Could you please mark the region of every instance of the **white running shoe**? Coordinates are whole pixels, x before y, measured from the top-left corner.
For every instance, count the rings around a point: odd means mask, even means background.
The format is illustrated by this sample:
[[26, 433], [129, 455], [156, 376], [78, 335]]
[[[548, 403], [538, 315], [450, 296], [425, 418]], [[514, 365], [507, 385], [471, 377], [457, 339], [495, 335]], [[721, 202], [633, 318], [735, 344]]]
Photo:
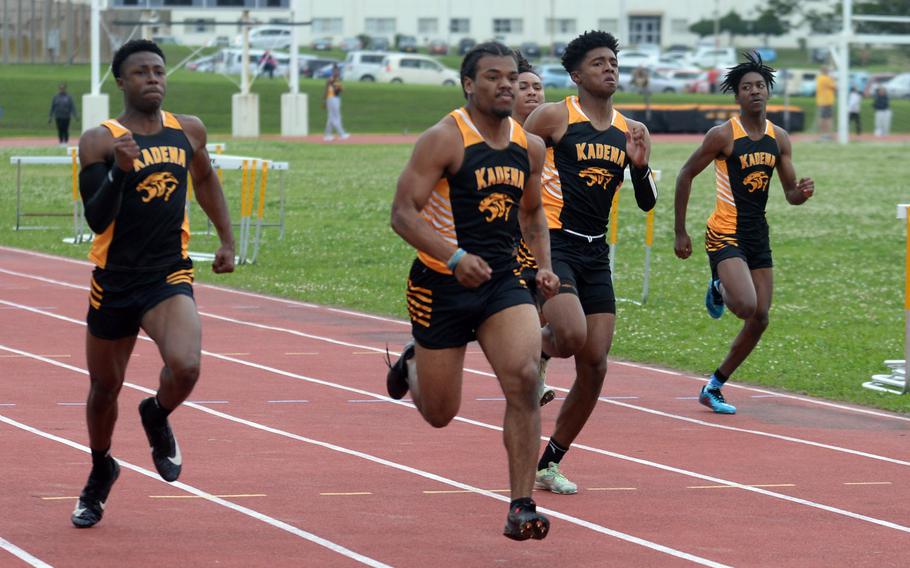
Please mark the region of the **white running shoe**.
[[540, 402], [540, 406], [542, 407], [555, 399], [555, 390], [547, 385], [545, 381], [549, 360], [541, 358], [539, 363], [538, 380], [538, 397]]
[[557, 494], [573, 494], [577, 493], [577, 485], [568, 480], [560, 470], [558, 463], [550, 462], [548, 468], [537, 471], [535, 482], [535, 488], [548, 490]]

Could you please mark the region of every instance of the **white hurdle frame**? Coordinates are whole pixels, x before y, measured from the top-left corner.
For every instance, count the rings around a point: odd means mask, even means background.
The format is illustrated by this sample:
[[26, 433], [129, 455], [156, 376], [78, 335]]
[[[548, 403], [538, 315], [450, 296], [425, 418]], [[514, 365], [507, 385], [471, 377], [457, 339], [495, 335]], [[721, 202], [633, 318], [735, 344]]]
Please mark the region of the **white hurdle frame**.
[[[645, 254], [643, 277], [642, 293], [640, 301], [623, 298], [615, 298], [619, 301], [624, 301], [639, 305], [645, 304], [648, 299], [651, 257], [651, 250], [653, 242], [654, 222], [654, 207], [646, 215], [646, 220], [644, 244]], [[619, 190], [614, 194], [610, 212], [608, 243], [610, 247], [609, 254], [609, 264], [611, 272], [611, 278], [615, 278], [615, 257], [618, 244], [618, 224]], [[652, 170], [653, 179], [657, 184], [661, 179], [661, 170]], [[630, 170], [626, 168], [624, 175], [624, 183], [631, 180]]]

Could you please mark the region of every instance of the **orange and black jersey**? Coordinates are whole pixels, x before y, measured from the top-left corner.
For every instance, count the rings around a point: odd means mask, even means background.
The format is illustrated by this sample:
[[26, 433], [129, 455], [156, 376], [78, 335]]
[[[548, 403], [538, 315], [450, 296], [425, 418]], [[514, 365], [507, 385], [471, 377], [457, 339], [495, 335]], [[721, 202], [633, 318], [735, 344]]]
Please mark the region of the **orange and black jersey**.
[[628, 128], [625, 118], [614, 109], [610, 127], [602, 131], [595, 128], [583, 111], [576, 96], [570, 96], [565, 99], [568, 115], [568, 124], [566, 132], [560, 141], [548, 149], [548, 159], [544, 169], [546, 175], [547, 167], [554, 170], [559, 174], [552, 177], [545, 175], [542, 184], [542, 198], [549, 228], [560, 229], [591, 236], [604, 234], [614, 194], [620, 189], [624, 179], [624, 170], [628, 162], [626, 154], [626, 133]]
[[[518, 224], [519, 205], [530, 168], [527, 140], [523, 128], [510, 117], [510, 142], [505, 149], [493, 149], [483, 138], [463, 107], [450, 113], [460, 131], [464, 146], [464, 157], [459, 170], [440, 179], [421, 213], [424, 219], [448, 242], [484, 259], [496, 273], [517, 267], [515, 256], [515, 236]], [[417, 255], [425, 265], [440, 273], [451, 274], [444, 260], [436, 259], [420, 250]]]
[[[154, 135], [131, 134], [142, 152], [124, 179], [119, 212], [107, 228], [94, 239], [89, 257], [98, 267], [110, 270], [148, 271], [165, 269], [188, 257], [189, 227], [185, 209], [186, 204], [188, 168], [193, 156], [193, 148], [176, 117], [170, 113], [162, 111], [162, 130]], [[115, 139], [130, 131], [113, 118], [103, 123]]]
[[733, 150], [729, 157], [715, 160], [716, 186], [716, 203], [715, 208], [707, 223], [709, 234], [713, 233], [717, 238], [708, 240], [709, 250], [713, 239], [735, 245], [737, 239], [748, 239], [752, 240], [766, 238], [768, 229], [765, 213], [769, 185], [780, 155], [773, 124], [767, 120], [764, 134], [759, 140], [751, 140], [738, 117], [730, 119], [733, 135]]

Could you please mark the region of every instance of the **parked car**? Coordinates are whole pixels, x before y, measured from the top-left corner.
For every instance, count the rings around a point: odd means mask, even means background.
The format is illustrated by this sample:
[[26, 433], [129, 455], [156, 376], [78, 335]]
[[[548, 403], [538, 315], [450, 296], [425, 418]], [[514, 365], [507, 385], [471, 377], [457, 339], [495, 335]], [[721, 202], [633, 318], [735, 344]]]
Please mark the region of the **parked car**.
[[884, 85], [897, 75], [894, 73], [876, 73], [870, 75], [864, 91], [864, 96], [868, 97], [874, 94], [880, 85]]
[[428, 50], [429, 54], [434, 55], [445, 55], [448, 53], [449, 47], [445, 41], [441, 40], [431, 40], [428, 45]]
[[330, 37], [316, 38], [312, 43], [312, 48], [317, 51], [328, 51], [332, 49], [332, 38]]
[[416, 37], [408, 35], [401, 35], [397, 37], [397, 46], [398, 51], [408, 53], [417, 53], [417, 41]]
[[332, 58], [319, 57], [317, 58], [313, 58], [301, 59], [299, 64], [301, 76], [309, 78], [317, 78], [317, 71], [318, 71], [327, 66], [331, 69], [332, 64], [341, 64], [339, 60]]
[[736, 50], [732, 47], [725, 48], [701, 47], [690, 57], [690, 62], [694, 65], [703, 68], [721, 67], [723, 68], [732, 67], [738, 64]]
[[376, 51], [388, 51], [390, 48], [390, 44], [389, 39], [383, 36], [373, 36], [369, 38], [369, 49]]
[[528, 59], [536, 59], [540, 57], [541, 53], [540, 48], [538, 44], [534, 42], [524, 42], [518, 48], [521, 52], [524, 57]]
[[640, 65], [650, 66], [656, 63], [657, 59], [651, 52], [630, 49], [621, 51], [618, 57], [619, 60], [622, 65], [636, 67]]
[[699, 69], [679, 69], [669, 71], [664, 73], [667, 79], [673, 83], [675, 92], [693, 92], [694, 85], [707, 74]]
[[798, 94], [801, 96], [812, 97], [816, 95], [816, 83], [819, 72], [815, 70], [805, 70], [800, 72], [798, 76], [800, 81], [800, 85]]
[[476, 45], [476, 41], [471, 38], [465, 37], [460, 40], [457, 45], [457, 51], [459, 55], [464, 55], [472, 48]]
[[900, 73], [884, 85], [890, 98], [910, 98], [910, 73]]
[[[240, 74], [242, 71], [242, 49], [227, 48], [221, 50], [214, 55], [214, 71], [226, 74]], [[260, 60], [264, 54], [268, 51], [275, 60], [277, 65], [274, 72], [277, 75], [285, 75], [288, 73], [290, 58], [290, 54], [284, 52], [280, 52], [258, 49], [249, 49], [249, 56], [250, 66], [252, 74], [258, 74], [261, 70]]]
[[[254, 28], [249, 31], [249, 40], [251, 48], [260, 49], [286, 49], [290, 47], [292, 33], [291, 28], [283, 26], [263, 26]], [[242, 47], [243, 35], [239, 33], [232, 42], [234, 47]]]
[[568, 72], [559, 64], [546, 64], [535, 67], [539, 73], [541, 80], [545, 88], [565, 88], [570, 89], [575, 88], [575, 84], [572, 80]]
[[564, 53], [567, 46], [567, 42], [557, 41], [553, 41], [551, 48], [551, 54], [555, 57], [561, 58]]
[[201, 72], [213, 72], [215, 69], [215, 54], [194, 59], [186, 64], [186, 69], [190, 71]]
[[382, 67], [382, 63], [387, 54], [383, 52], [373, 51], [351, 51], [347, 53], [342, 72], [346, 80], [351, 81], [375, 81], [377, 74]]
[[[312, 78], [317, 79], [328, 79], [332, 74], [335, 63], [329, 63], [320, 68], [316, 69], [313, 73]], [[344, 79], [344, 66], [340, 64], [339, 70], [339, 74], [340, 78]]]
[[377, 82], [452, 85], [456, 85], [460, 80], [460, 72], [445, 67], [432, 57], [420, 55], [395, 53], [386, 55], [376, 76]]
[[342, 39], [338, 46], [341, 50], [346, 52], [360, 50], [364, 47], [359, 39], [355, 37], [347, 37]]

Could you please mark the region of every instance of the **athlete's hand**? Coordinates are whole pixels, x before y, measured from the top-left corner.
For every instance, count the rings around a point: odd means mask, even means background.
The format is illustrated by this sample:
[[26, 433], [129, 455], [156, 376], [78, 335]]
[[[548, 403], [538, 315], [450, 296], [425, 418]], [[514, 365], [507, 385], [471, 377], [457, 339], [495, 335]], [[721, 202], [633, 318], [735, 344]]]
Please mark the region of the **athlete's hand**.
[[213, 272], [217, 274], [228, 273], [233, 272], [235, 267], [234, 247], [230, 245], [222, 245], [216, 253], [212, 265]]
[[625, 134], [626, 138], [626, 154], [632, 164], [637, 167], [645, 167], [648, 163], [650, 150], [649, 143], [647, 136], [647, 129], [641, 123], [629, 123], [629, 128]]
[[113, 146], [115, 162], [120, 169], [127, 172], [132, 171], [133, 167], [133, 162], [140, 157], [140, 148], [129, 132], [115, 139]]
[[468, 288], [476, 288], [490, 279], [492, 275], [492, 270], [486, 262], [479, 256], [467, 253], [460, 259], [453, 273], [460, 284]]
[[687, 232], [676, 233], [675, 244], [675, 253], [678, 258], [682, 259], [686, 259], [691, 255], [692, 249], [691, 239]]
[[549, 299], [556, 295], [558, 291], [560, 283], [560, 279], [555, 273], [548, 269], [541, 268], [537, 270], [536, 279], [537, 288], [543, 295], [545, 299]]
[[801, 178], [798, 182], [796, 188], [801, 192], [804, 197], [804, 201], [807, 200], [814, 195], [815, 186], [814, 185], [814, 181], [810, 178]]

